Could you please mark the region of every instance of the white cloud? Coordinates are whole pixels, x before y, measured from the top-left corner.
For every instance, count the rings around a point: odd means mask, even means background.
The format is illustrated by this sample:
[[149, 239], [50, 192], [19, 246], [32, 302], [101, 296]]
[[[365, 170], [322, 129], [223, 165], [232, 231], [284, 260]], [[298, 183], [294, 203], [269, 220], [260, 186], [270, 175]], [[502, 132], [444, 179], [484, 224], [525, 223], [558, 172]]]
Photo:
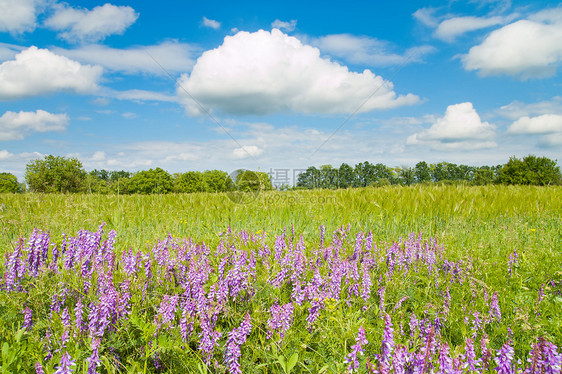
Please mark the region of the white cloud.
[[97, 66], [83, 65], [77, 62], [55, 54], [46, 49], [39, 49], [33, 46], [16, 55], [14, 60], [10, 60], [0, 64], [0, 100], [9, 100], [62, 91], [71, 91], [79, 93], [87, 93], [95, 91], [103, 69]]
[[38, 7], [42, 5], [43, 1], [41, 0], [2, 0], [0, 3], [0, 32], [9, 32], [13, 34], [19, 34], [34, 30], [36, 26], [36, 18], [38, 11]]
[[253, 145], [248, 145], [250, 146], [243, 146], [239, 148], [235, 148], [232, 153], [232, 157], [235, 159], [243, 159], [257, 156], [263, 153], [263, 149], [262, 149], [257, 146]]
[[148, 101], [171, 102], [178, 102], [177, 96], [164, 93], [142, 90], [135, 89], [123, 91], [117, 91], [106, 89], [103, 92], [104, 95], [122, 100], [128, 100], [141, 102]]
[[437, 27], [438, 23], [438, 19], [434, 16], [435, 10], [434, 8], [421, 8], [412, 14], [414, 18], [420, 22], [424, 25], [430, 27]]
[[55, 13], [45, 21], [45, 26], [58, 31], [63, 31], [58, 35], [64, 39], [71, 42], [82, 41], [95, 42], [103, 39], [112, 34], [121, 34], [137, 20], [138, 14], [130, 6], [117, 6], [107, 3], [102, 6], [97, 6], [91, 10], [74, 8], [59, 4], [55, 8]]
[[552, 99], [529, 104], [524, 103], [517, 100], [499, 108], [496, 112], [501, 116], [512, 120], [516, 120], [522, 117], [529, 116], [539, 116], [545, 114], [562, 114], [562, 96], [554, 96]]
[[134, 74], [145, 73], [157, 75], [166, 75], [170, 73], [184, 72], [190, 70], [194, 64], [193, 54], [197, 52], [196, 48], [188, 44], [172, 40], [155, 45], [143, 46], [137, 46], [121, 49], [113, 48], [102, 45], [88, 45], [73, 49], [57, 48], [53, 50], [57, 53], [84, 63], [99, 65], [110, 71], [121, 72], [128, 74]]
[[271, 27], [276, 29], [283, 30], [287, 32], [291, 32], [294, 31], [296, 26], [297, 22], [296, 20], [292, 20], [288, 22], [279, 20], [280, 19], [276, 19], [273, 23], [272, 21]]
[[129, 112], [124, 112], [123, 114], [122, 112], [122, 117], [126, 119], [134, 119], [138, 117], [139, 116], [135, 113]]
[[537, 134], [562, 133], [562, 115], [556, 114], [543, 114], [543, 115], [532, 117], [525, 116], [520, 118], [511, 125], [508, 129], [508, 133], [523, 134]]
[[487, 18], [483, 17], [466, 16], [464, 17], [455, 17], [447, 19], [440, 23], [435, 32], [436, 37], [445, 41], [451, 42], [464, 33], [490, 27], [503, 24], [505, 21], [504, 17], [499, 16]]
[[90, 160], [93, 161], [104, 161], [106, 158], [106, 153], [103, 151], [97, 151], [91, 156]]
[[216, 30], [220, 28], [221, 24], [221, 23], [215, 20], [209, 19], [207, 17], [203, 17], [203, 18], [202, 22], [203, 26], [211, 28]]
[[528, 19], [512, 23], [490, 33], [482, 43], [471, 48], [468, 54], [461, 57], [465, 70], [477, 70], [481, 76], [505, 74], [515, 76], [519, 76], [524, 79], [546, 77], [554, 74], [557, 66], [562, 60], [562, 8], [551, 10], [547, 13], [539, 13]]
[[66, 129], [70, 118], [65, 114], [54, 114], [41, 110], [34, 112], [14, 112], [8, 111], [0, 117], [0, 141], [17, 140], [22, 140], [28, 133], [37, 132], [62, 131]]
[[11, 158], [14, 157], [14, 154], [9, 152], [6, 150], [0, 150], [0, 160], [6, 160]]
[[462, 149], [469, 150], [494, 147], [498, 145], [492, 139], [495, 134], [495, 126], [486, 122], [482, 122], [478, 114], [470, 102], [467, 102], [448, 106], [444, 116], [436, 120], [430, 128], [418, 133], [411, 135], [407, 140], [407, 145], [428, 145], [435, 149], [449, 150]]
[[341, 58], [353, 64], [362, 64], [372, 66], [381, 66], [398, 65], [422, 61], [424, 56], [434, 51], [435, 47], [427, 46], [414, 47], [400, 54], [390, 52], [392, 45], [388, 42], [365, 36], [356, 36], [349, 34], [334, 34], [307, 40], [310, 44], [318, 48], [323, 52], [329, 55]]
[[233, 36], [227, 36], [220, 47], [206, 52], [199, 58], [190, 75], [184, 75], [179, 79], [178, 95], [184, 100], [188, 113], [196, 115], [201, 114], [201, 110], [185, 92], [184, 88], [204, 106], [230, 113], [243, 114], [263, 114], [286, 111], [309, 113], [341, 113], [364, 112], [376, 109], [387, 109], [419, 102], [419, 98], [411, 94], [397, 96], [391, 83], [367, 70], [360, 73], [350, 72], [348, 68], [321, 57], [318, 49], [301, 43], [297, 38], [289, 36], [274, 28], [271, 32], [261, 30], [255, 33], [241, 32]]

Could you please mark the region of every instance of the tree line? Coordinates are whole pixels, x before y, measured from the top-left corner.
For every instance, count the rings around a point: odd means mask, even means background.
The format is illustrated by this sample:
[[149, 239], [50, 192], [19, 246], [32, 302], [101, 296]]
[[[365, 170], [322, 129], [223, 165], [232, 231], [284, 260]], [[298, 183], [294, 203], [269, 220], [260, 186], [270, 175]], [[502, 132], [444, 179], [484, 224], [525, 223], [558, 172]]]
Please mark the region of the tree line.
[[520, 159], [513, 157], [505, 164], [492, 166], [472, 166], [443, 162], [428, 165], [425, 161], [418, 162], [414, 167], [399, 167], [391, 168], [381, 163], [373, 164], [366, 162], [360, 163], [352, 167], [344, 162], [338, 169], [329, 165], [324, 165], [319, 168], [309, 167], [304, 173], [300, 174], [296, 186], [302, 188], [342, 188], [393, 185], [410, 185], [420, 183], [440, 183], [444, 184], [463, 183], [473, 185], [502, 184], [539, 185], [556, 185], [562, 183], [560, 168], [556, 161], [543, 157], [530, 155]]
[[[171, 174], [159, 167], [133, 173], [126, 171], [93, 170], [87, 173], [78, 158], [71, 158], [49, 155], [41, 159], [32, 160], [26, 165], [25, 180], [26, 184], [20, 183], [14, 175], [9, 173], [0, 173], [0, 192], [22, 192], [28, 191], [47, 193], [69, 193], [164, 194], [168, 193], [225, 192], [234, 190], [252, 191], [273, 189], [271, 177], [267, 173], [241, 170], [231, 175], [221, 170], [193, 171]], [[295, 186], [277, 186], [282, 189], [343, 188], [394, 185], [404, 185], [438, 183], [464, 183], [474, 185], [500, 184], [545, 185], [562, 185], [562, 175], [556, 161], [543, 157], [530, 155], [520, 159], [513, 157], [505, 164], [493, 166], [470, 166], [444, 162], [429, 165], [424, 161], [419, 162], [413, 167], [399, 167], [391, 168], [381, 163], [373, 164], [366, 161], [352, 167], [344, 162], [338, 169], [325, 164], [319, 168], [311, 167], [299, 175]]]

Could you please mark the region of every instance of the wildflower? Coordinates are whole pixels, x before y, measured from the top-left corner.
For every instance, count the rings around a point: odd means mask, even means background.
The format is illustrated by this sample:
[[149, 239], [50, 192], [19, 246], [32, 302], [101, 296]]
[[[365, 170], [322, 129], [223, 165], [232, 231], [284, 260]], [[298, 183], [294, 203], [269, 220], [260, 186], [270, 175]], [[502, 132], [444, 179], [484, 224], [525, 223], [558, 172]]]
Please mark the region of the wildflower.
[[368, 344], [363, 326], [360, 326], [358, 332], [356, 339], [355, 338], [356, 344], [351, 346], [352, 352], [347, 355], [345, 359], [345, 362], [350, 364], [348, 368], [349, 371], [354, 371], [359, 368], [359, 362], [357, 356], [359, 354], [363, 355], [364, 350], [362, 346]]
[[28, 330], [28, 332], [31, 328], [33, 324], [32, 317], [32, 310], [28, 307], [26, 306], [23, 312], [24, 314], [24, 323], [22, 327]]
[[228, 333], [228, 339], [226, 343], [225, 355], [224, 359], [228, 367], [229, 372], [233, 374], [241, 374], [240, 366], [238, 361], [241, 355], [240, 346], [245, 343], [247, 336], [251, 331], [250, 315], [247, 313], [245, 318], [242, 322], [239, 328], [234, 329]]
[[464, 368], [469, 370], [467, 371], [470, 371], [468, 372], [477, 370], [477, 367], [480, 366], [480, 359], [476, 359], [476, 355], [474, 349], [473, 341], [469, 338], [467, 336], [466, 340], [465, 351], [463, 358], [465, 362], [464, 364]]
[[272, 330], [278, 331], [282, 340], [286, 331], [290, 328], [293, 318], [293, 314], [294, 308], [292, 303], [288, 303], [282, 306], [275, 304], [270, 308], [271, 314], [270, 320], [268, 318], [267, 324], [270, 330], [268, 331], [267, 338], [270, 339]]
[[405, 346], [397, 346], [394, 352], [392, 363], [394, 370], [394, 374], [404, 374], [409, 373], [408, 369], [408, 365], [411, 359], [410, 355]]
[[508, 270], [510, 278], [511, 278], [512, 274], [513, 266], [516, 266], [518, 262], [518, 255], [516, 251], [516, 249], [515, 248], [512, 254], [510, 254], [508, 261]]
[[381, 365], [381, 371], [383, 367], [384, 368], [389, 371], [390, 369], [392, 354], [394, 348], [393, 327], [390, 316], [389, 314], [385, 314], [385, 326], [383, 338], [382, 342]]
[[498, 352], [497, 356], [494, 360], [498, 366], [495, 368], [498, 374], [515, 374], [514, 364], [512, 364], [514, 353], [513, 348], [507, 343], [502, 346], [502, 347]]
[[449, 353], [449, 347], [447, 343], [443, 343], [442, 342], [441, 347], [439, 354], [439, 369], [437, 373], [440, 374], [445, 374], [452, 373], [454, 369], [453, 368], [453, 363]]
[[75, 370], [71, 369], [71, 366], [75, 366], [75, 360], [72, 360], [72, 358], [68, 353], [66, 350], [65, 352], [61, 358], [60, 363], [60, 365], [56, 367], [56, 372], [55, 370], [54, 374], [69, 374], [73, 372]]
[[494, 317], [499, 323], [501, 320], [501, 313], [500, 308], [498, 303], [497, 292], [496, 290], [492, 296], [492, 298], [490, 306], [490, 316], [493, 320]]
[[562, 354], [557, 353], [557, 346], [549, 342], [544, 343], [543, 353], [544, 357], [543, 362], [543, 367], [545, 370], [545, 374], [560, 374], [562, 371]]
[[35, 365], [36, 374], [45, 374], [42, 364], [39, 362], [38, 361]]

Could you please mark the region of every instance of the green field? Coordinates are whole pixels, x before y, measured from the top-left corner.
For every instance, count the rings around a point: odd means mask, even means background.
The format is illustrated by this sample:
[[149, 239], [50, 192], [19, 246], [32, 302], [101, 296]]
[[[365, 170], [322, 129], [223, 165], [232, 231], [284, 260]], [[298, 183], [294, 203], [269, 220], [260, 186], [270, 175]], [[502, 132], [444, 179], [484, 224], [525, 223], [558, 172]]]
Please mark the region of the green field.
[[[443, 260], [462, 263], [468, 274], [463, 284], [454, 283], [450, 274], [435, 275], [436, 282], [451, 282], [451, 304], [440, 335], [451, 348], [451, 357], [460, 357], [471, 328], [464, 325], [465, 309], [475, 307], [488, 314], [488, 297], [497, 292], [502, 314], [501, 322], [490, 321], [484, 328], [494, 354], [508, 341], [515, 347], [515, 357], [525, 363], [532, 345], [540, 337], [560, 347], [562, 343], [562, 187], [494, 186], [475, 187], [451, 185], [276, 192], [262, 192], [252, 203], [235, 204], [224, 194], [114, 195], [0, 194], [0, 249], [2, 256], [0, 274], [5, 279], [7, 255], [15, 250], [20, 237], [30, 237], [34, 228], [50, 232], [51, 241], [60, 244], [64, 235], [75, 236], [79, 230], [95, 231], [105, 221], [104, 240], [111, 229], [117, 231], [114, 247], [118, 255], [129, 249], [147, 251], [170, 235], [179, 243], [188, 238], [197, 243], [205, 242], [212, 250], [225, 241], [250, 252], [256, 249], [252, 244], [244, 245], [224, 234], [230, 228], [233, 233], [244, 231], [257, 235], [272, 248], [276, 238], [286, 230], [288, 243], [296, 244], [301, 234], [309, 259], [320, 245], [320, 225], [326, 226], [326, 243], [332, 242], [332, 233], [343, 227], [351, 227], [341, 248], [351, 254], [357, 233], [371, 233], [378, 248], [387, 249], [401, 238], [405, 240], [413, 233], [427, 240], [435, 238], [442, 251], [438, 263]], [[250, 302], [229, 301], [227, 309], [236, 311], [216, 322], [223, 335], [214, 357], [220, 367], [209, 365], [211, 372], [226, 371], [221, 363], [227, 332], [239, 326], [245, 312], [252, 315], [253, 330], [242, 349], [241, 363], [244, 372], [284, 372], [290, 369], [282, 363], [297, 354], [293, 372], [346, 372], [344, 360], [355, 340], [359, 325], [364, 326], [368, 341], [360, 372], [366, 372], [365, 359], [380, 353], [384, 320], [381, 309], [355, 302], [325, 299], [314, 329], [307, 331], [305, 320], [309, 304], [295, 308], [294, 326], [280, 344], [264, 338], [269, 309], [274, 302], [290, 303], [291, 287], [268, 288], [269, 272], [275, 273], [282, 267], [273, 261], [270, 269], [258, 268], [254, 279], [257, 292]], [[406, 331], [410, 314], [431, 315], [433, 306], [443, 302], [443, 283], [432, 288], [433, 277], [403, 271], [400, 277], [389, 277], [388, 264], [381, 258], [371, 276], [373, 284], [372, 303], [378, 305], [377, 282], [386, 285], [386, 305], [394, 305], [407, 296], [403, 309], [386, 309], [394, 323], [395, 339], [413, 352], [423, 343], [418, 336], [409, 341], [398, 337], [398, 320]], [[3, 326], [1, 339], [11, 345], [17, 344], [7, 336], [23, 323], [22, 305], [27, 299], [40, 318], [47, 318], [49, 287], [57, 287], [46, 275], [35, 283], [25, 277], [20, 280], [34, 286], [26, 292], [1, 293], [0, 317], [10, 323]], [[116, 369], [135, 367], [142, 372], [155, 372], [152, 361], [140, 353], [138, 346], [118, 345], [136, 329], [125, 323], [109, 341], [130, 356], [115, 364]], [[191, 351], [177, 352], [165, 347], [167, 342], [157, 352], [164, 363], [162, 371], [187, 372], [199, 365], [205, 367], [193, 341]], [[164, 294], [174, 294], [174, 287], [154, 287], [151, 301], [133, 304], [132, 317], [153, 321]], [[71, 339], [68, 352], [77, 360], [79, 372], [86, 372], [82, 362], [91, 352], [84, 341]], [[39, 336], [30, 331], [26, 336], [28, 349], [45, 349]], [[516, 251], [518, 258], [511, 277], [508, 271], [509, 256]], [[50, 363], [44, 363], [47, 372], [59, 364], [60, 350]], [[110, 357], [109, 348], [102, 343], [101, 356]], [[36, 352], [32, 360], [40, 360], [41, 354]], [[105, 363], [101, 372], [111, 372]], [[170, 342], [177, 335], [168, 332]], [[71, 275], [62, 275], [71, 284]], [[542, 286], [545, 297], [538, 297]], [[304, 279], [311, 279], [314, 274], [310, 273]]]

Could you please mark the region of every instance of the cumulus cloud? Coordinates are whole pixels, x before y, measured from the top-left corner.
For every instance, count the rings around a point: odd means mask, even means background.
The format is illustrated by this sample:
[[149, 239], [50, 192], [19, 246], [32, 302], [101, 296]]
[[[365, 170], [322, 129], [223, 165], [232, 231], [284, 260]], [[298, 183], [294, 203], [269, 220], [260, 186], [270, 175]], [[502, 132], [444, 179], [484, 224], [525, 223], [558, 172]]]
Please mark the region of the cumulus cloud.
[[46, 49], [39, 49], [33, 46], [16, 55], [14, 60], [10, 60], [0, 64], [0, 100], [10, 100], [61, 91], [71, 91], [79, 93], [87, 93], [95, 91], [99, 80], [102, 74], [102, 68], [97, 66], [84, 65], [62, 56], [57, 55]]
[[112, 34], [121, 34], [138, 19], [138, 14], [130, 6], [117, 6], [107, 3], [102, 6], [98, 6], [92, 9], [93, 10], [73, 8], [66, 5], [58, 4], [55, 9], [55, 13], [45, 21], [45, 27], [62, 32], [58, 35], [64, 39], [71, 42], [93, 42], [101, 40]]
[[34, 30], [36, 26], [36, 17], [38, 12], [38, 8], [45, 2], [41, 0], [2, 0], [0, 3], [0, 32], [9, 32], [13, 34], [19, 34]]
[[250, 146], [243, 146], [239, 148], [235, 148], [232, 153], [232, 157], [236, 159], [243, 159], [257, 156], [263, 153], [263, 149], [262, 149], [257, 146], [253, 145], [248, 145]]
[[221, 23], [215, 20], [209, 19], [207, 17], [203, 17], [203, 18], [202, 22], [203, 26], [214, 29], [216, 30], [220, 28], [221, 24]]
[[504, 17], [497, 16], [488, 18], [484, 17], [464, 16], [466, 17], [455, 17], [444, 20], [440, 23], [435, 32], [435, 36], [440, 39], [445, 41], [452, 42], [459, 36], [468, 32], [503, 24], [505, 23]]
[[283, 30], [287, 32], [291, 32], [294, 31], [297, 23], [297, 20], [292, 20], [288, 22], [279, 20], [280, 19], [276, 19], [273, 23], [272, 21], [271, 27], [276, 29]]
[[416, 47], [406, 50], [403, 54], [399, 54], [391, 52], [393, 48], [389, 42], [379, 40], [375, 38], [364, 36], [357, 36], [349, 34], [333, 34], [307, 40], [312, 45], [319, 48], [323, 52], [329, 55], [341, 58], [353, 64], [362, 64], [372, 66], [381, 66], [398, 65], [422, 61], [424, 56], [435, 51], [435, 48], [431, 46], [422, 46]]
[[554, 75], [557, 66], [562, 60], [562, 8], [558, 8], [536, 14], [528, 19], [522, 20], [512, 23], [490, 33], [482, 43], [471, 48], [468, 54], [461, 57], [465, 69], [471, 71], [476, 70], [481, 76], [506, 74], [523, 78], [540, 78]]
[[562, 132], [562, 115], [556, 114], [545, 114], [540, 116], [532, 117], [525, 116], [520, 118], [516, 121], [508, 128], [508, 132], [518, 134], [544, 134]]
[[350, 72], [347, 67], [320, 57], [319, 50], [283, 33], [276, 28], [270, 32], [261, 30], [254, 33], [240, 32], [233, 36], [226, 36], [223, 44], [214, 50], [207, 51], [199, 58], [190, 75], [184, 75], [179, 79], [178, 95], [184, 100], [188, 113], [195, 115], [201, 114], [201, 109], [186, 92], [197, 99], [199, 103], [205, 107], [235, 114], [265, 114], [286, 111], [309, 113], [341, 113], [364, 112], [376, 109], [385, 109], [417, 103], [420, 98], [411, 94], [398, 96], [394, 91], [392, 83], [366, 69], [361, 73]]
[[120, 72], [128, 74], [137, 74], [142, 73], [158, 75], [166, 75], [166, 72], [172, 73], [183, 72], [192, 68], [194, 63], [193, 55], [199, 50], [189, 44], [171, 40], [156, 45], [142, 46], [136, 46], [120, 49], [97, 44], [82, 46], [78, 48], [72, 49], [55, 48], [54, 51], [59, 54], [76, 60], [85, 63], [99, 65], [110, 71]]
[[407, 145], [418, 145], [416, 144], [428, 145], [435, 149], [451, 150], [460, 149], [468, 150], [494, 147], [498, 145], [492, 139], [495, 134], [495, 126], [487, 122], [482, 122], [478, 114], [470, 102], [457, 104], [448, 106], [444, 116], [436, 120], [430, 128], [418, 133], [411, 135], [407, 140]]
[[14, 112], [8, 111], [0, 117], [0, 141], [17, 140], [22, 140], [28, 133], [37, 132], [62, 131], [66, 129], [70, 118], [65, 114], [53, 114], [42, 110], [38, 110], [34, 112]]

